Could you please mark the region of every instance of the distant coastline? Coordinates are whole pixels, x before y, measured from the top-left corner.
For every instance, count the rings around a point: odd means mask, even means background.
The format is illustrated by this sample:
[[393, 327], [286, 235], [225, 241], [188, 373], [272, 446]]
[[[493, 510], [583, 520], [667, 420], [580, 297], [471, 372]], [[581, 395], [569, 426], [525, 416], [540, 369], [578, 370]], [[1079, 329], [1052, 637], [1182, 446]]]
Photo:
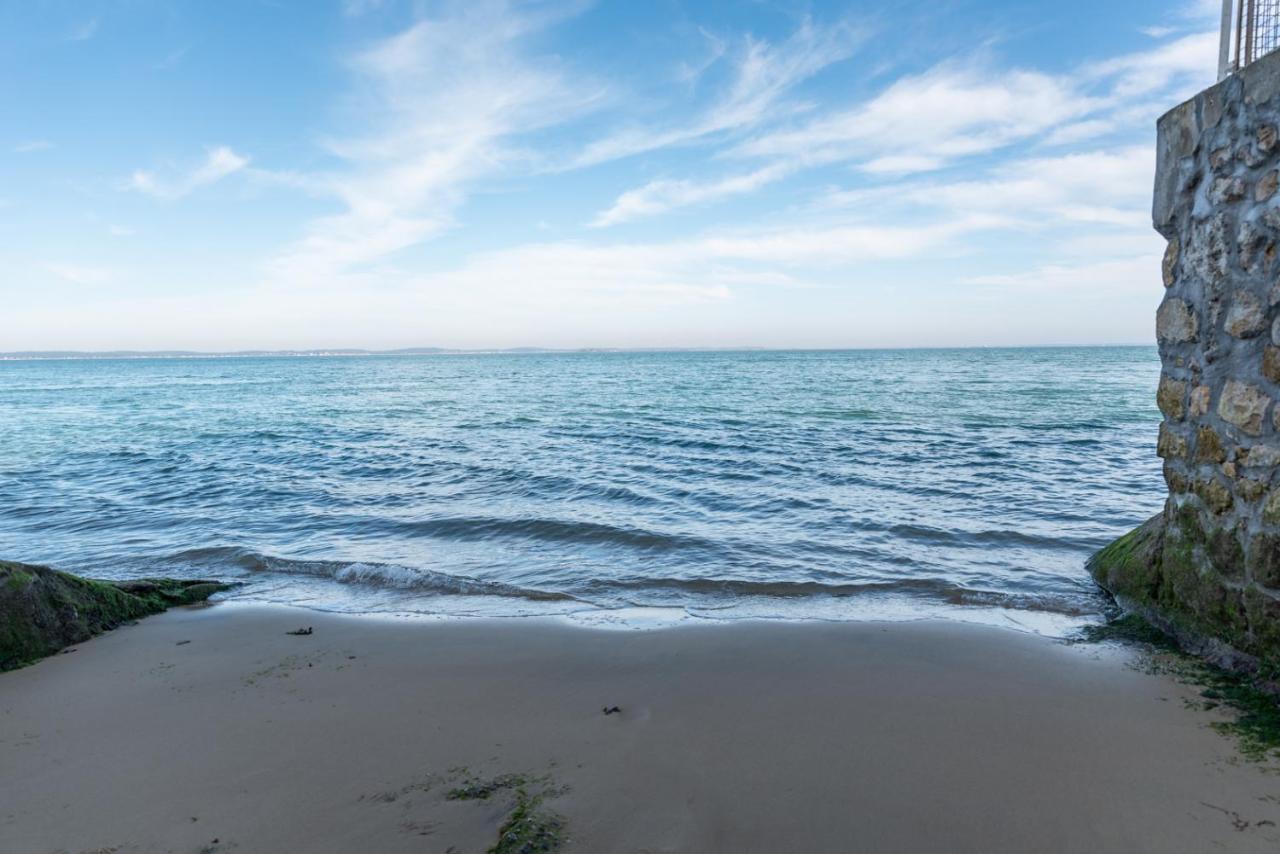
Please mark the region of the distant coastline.
[[1123, 342], [1102, 344], [1048, 344], [987, 346], [967, 345], [928, 347], [821, 347], [816, 348], [747, 346], [723, 347], [617, 347], [545, 348], [541, 347], [475, 348], [418, 347], [380, 350], [357, 348], [329, 348], [225, 351], [155, 350], [78, 351], [73, 350], [25, 351], [0, 352], [0, 361], [69, 360], [283, 358], [423, 356], [428, 355], [480, 355], [646, 353], [701, 353], [872, 352], [1037, 350], [1135, 348], [1155, 348], [1152, 344], [1141, 342]]

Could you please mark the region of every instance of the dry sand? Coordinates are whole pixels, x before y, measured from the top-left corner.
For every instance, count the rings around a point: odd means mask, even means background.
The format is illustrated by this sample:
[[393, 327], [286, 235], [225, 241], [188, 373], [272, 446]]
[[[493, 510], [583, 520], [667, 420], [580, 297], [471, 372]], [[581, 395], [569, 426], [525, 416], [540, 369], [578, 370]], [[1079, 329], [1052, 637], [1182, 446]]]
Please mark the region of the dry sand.
[[[219, 605], [162, 614], [20, 671], [0, 675], [0, 851], [478, 852], [494, 843], [513, 796], [502, 790], [486, 801], [449, 801], [445, 793], [468, 778], [518, 773], [547, 778], [547, 807], [565, 817], [569, 851], [594, 852], [1196, 852], [1279, 851], [1280, 775], [1239, 759], [1232, 742], [1208, 727], [1212, 714], [1185, 707], [1191, 689], [1125, 665], [1128, 653], [1059, 643], [1014, 632], [946, 624], [739, 624], [643, 632], [604, 631], [522, 620], [442, 623], [330, 616], [279, 608]], [[300, 624], [315, 626], [311, 637], [285, 635]]]

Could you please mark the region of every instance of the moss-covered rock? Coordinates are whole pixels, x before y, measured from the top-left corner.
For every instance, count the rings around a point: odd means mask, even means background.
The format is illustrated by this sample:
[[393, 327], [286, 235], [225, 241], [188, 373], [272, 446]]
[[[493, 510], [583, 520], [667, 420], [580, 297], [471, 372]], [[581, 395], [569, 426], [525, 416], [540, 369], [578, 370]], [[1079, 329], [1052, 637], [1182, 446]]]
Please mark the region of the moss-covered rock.
[[1184, 649], [1231, 670], [1256, 672], [1270, 679], [1280, 672], [1280, 607], [1244, 582], [1242, 572], [1247, 561], [1236, 529], [1202, 525], [1194, 505], [1186, 504], [1153, 518], [1096, 553], [1087, 564], [1095, 580], [1128, 612], [1136, 613], [1170, 635]]
[[1161, 578], [1160, 569], [1164, 535], [1164, 516], [1157, 515], [1136, 529], [1114, 541], [1091, 557], [1088, 565], [1094, 578], [1100, 585], [1114, 596], [1140, 601], [1153, 600], [1158, 594]]
[[170, 607], [197, 603], [230, 586], [219, 582], [201, 580], [145, 579], [123, 582], [98, 581], [43, 567], [0, 561], [0, 672], [22, 666], [132, 620], [163, 611]]

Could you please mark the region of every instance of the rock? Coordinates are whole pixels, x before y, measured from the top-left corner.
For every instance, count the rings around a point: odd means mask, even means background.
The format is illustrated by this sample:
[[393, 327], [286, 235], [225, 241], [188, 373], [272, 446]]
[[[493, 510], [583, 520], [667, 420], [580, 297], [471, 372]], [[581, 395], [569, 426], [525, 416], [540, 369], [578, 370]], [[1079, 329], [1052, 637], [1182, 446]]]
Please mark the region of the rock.
[[1264, 153], [1269, 153], [1275, 148], [1277, 140], [1277, 128], [1273, 125], [1264, 125], [1258, 128], [1255, 136], [1258, 149]]
[[1214, 514], [1222, 514], [1233, 507], [1233, 497], [1227, 486], [1217, 477], [1195, 482], [1194, 490], [1195, 493]]
[[1241, 268], [1248, 271], [1256, 271], [1261, 264], [1270, 262], [1274, 257], [1274, 247], [1269, 242], [1267, 235], [1251, 222], [1246, 220], [1240, 224], [1237, 235], [1237, 241]]
[[1230, 380], [1225, 385], [1219, 400], [1218, 413], [1221, 418], [1250, 435], [1260, 435], [1267, 409], [1271, 402], [1270, 398], [1257, 387], [1237, 380]]
[[1248, 478], [1239, 478], [1235, 483], [1235, 491], [1238, 496], [1248, 502], [1253, 503], [1258, 501], [1262, 496], [1266, 490], [1266, 485], [1259, 481]]
[[1280, 489], [1271, 491], [1263, 508], [1263, 519], [1266, 524], [1271, 525], [1280, 525]]
[[1185, 459], [1188, 453], [1189, 444], [1186, 438], [1170, 428], [1167, 422], [1161, 424], [1159, 429], [1157, 447], [1157, 455], [1165, 459]]
[[1218, 214], [1201, 224], [1195, 226], [1187, 240], [1180, 242], [1179, 251], [1184, 270], [1189, 270], [1211, 284], [1222, 282], [1230, 272], [1229, 257], [1229, 236], [1231, 232], [1231, 223], [1226, 215]]
[[1245, 290], [1236, 290], [1232, 302], [1228, 309], [1224, 323], [1225, 330], [1235, 338], [1243, 339], [1255, 337], [1263, 331], [1266, 325], [1264, 309], [1257, 297]]
[[1168, 491], [1163, 514], [1105, 549], [1089, 562], [1095, 577], [1126, 610], [1134, 610], [1183, 642], [1190, 637], [1210, 658], [1280, 674], [1280, 404], [1280, 307], [1280, 51], [1263, 57], [1163, 116], [1159, 121], [1153, 223], [1167, 242], [1159, 268], [1164, 295], [1156, 314], [1156, 331], [1162, 368], [1156, 401], [1163, 415], [1156, 445]]
[[1162, 473], [1170, 494], [1178, 494], [1190, 492], [1190, 483], [1184, 472], [1179, 465], [1166, 460], [1162, 468]]
[[1245, 452], [1241, 464], [1247, 467], [1267, 468], [1280, 466], [1280, 448], [1272, 444], [1259, 443], [1254, 445]]
[[1245, 186], [1243, 180], [1238, 177], [1219, 177], [1212, 180], [1208, 194], [1208, 198], [1212, 204], [1219, 205], [1234, 202], [1243, 199], [1245, 195]]
[[1164, 286], [1167, 288], [1172, 286], [1176, 277], [1176, 268], [1179, 252], [1179, 241], [1176, 237], [1168, 242], [1162, 261], [1162, 274]]
[[1255, 187], [1254, 197], [1256, 202], [1262, 203], [1268, 201], [1271, 197], [1275, 195], [1278, 185], [1280, 185], [1280, 174], [1276, 170], [1272, 170], [1263, 177]]
[[1211, 396], [1211, 388], [1206, 385], [1198, 385], [1192, 391], [1190, 397], [1188, 411], [1189, 416], [1195, 418], [1205, 415], [1209, 411]]
[[1157, 406], [1165, 416], [1174, 420], [1182, 420], [1185, 415], [1184, 399], [1186, 394], [1186, 383], [1172, 379], [1167, 375], [1162, 375], [1157, 391]]
[[149, 579], [127, 582], [105, 582], [88, 579], [44, 567], [0, 561], [0, 671], [19, 667], [130, 621], [179, 605], [194, 604], [230, 586], [216, 581], [184, 581], [168, 579]]
[[1198, 321], [1189, 303], [1184, 300], [1176, 298], [1166, 298], [1157, 311], [1157, 339], [1162, 342], [1171, 343], [1185, 343], [1197, 341], [1198, 333]]
[[1269, 345], [1264, 349], [1262, 361], [1262, 373], [1265, 378], [1274, 383], [1280, 384], [1280, 349], [1272, 345]]
[[1253, 538], [1250, 544], [1247, 562], [1250, 575], [1254, 581], [1267, 587], [1280, 587], [1280, 536], [1269, 533], [1260, 533]]
[[1195, 461], [1199, 463], [1208, 463], [1223, 464], [1227, 459], [1228, 455], [1221, 438], [1212, 427], [1205, 425], [1199, 428], [1197, 432]]
[[1262, 164], [1266, 159], [1265, 155], [1253, 145], [1247, 142], [1240, 145], [1235, 156], [1248, 167], [1256, 167]]

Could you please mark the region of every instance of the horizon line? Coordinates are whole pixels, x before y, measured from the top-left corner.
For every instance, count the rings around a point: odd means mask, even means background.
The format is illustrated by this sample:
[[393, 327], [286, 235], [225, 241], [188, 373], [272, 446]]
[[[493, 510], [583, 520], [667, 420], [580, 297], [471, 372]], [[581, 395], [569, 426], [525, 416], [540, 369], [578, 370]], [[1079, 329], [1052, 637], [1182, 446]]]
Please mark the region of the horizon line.
[[125, 359], [268, 358], [320, 358], [455, 355], [475, 355], [657, 353], [840, 352], [1062, 349], [1102, 349], [1126, 347], [1156, 347], [1155, 342], [1117, 342], [1082, 344], [1061, 343], [1043, 344], [859, 346], [813, 347], [726, 346], [616, 347], [547, 347], [521, 346], [502, 348], [413, 347], [381, 349], [351, 348], [302, 348], [215, 350], [210, 351], [174, 349], [140, 350], [28, 350], [0, 352], [0, 361]]

